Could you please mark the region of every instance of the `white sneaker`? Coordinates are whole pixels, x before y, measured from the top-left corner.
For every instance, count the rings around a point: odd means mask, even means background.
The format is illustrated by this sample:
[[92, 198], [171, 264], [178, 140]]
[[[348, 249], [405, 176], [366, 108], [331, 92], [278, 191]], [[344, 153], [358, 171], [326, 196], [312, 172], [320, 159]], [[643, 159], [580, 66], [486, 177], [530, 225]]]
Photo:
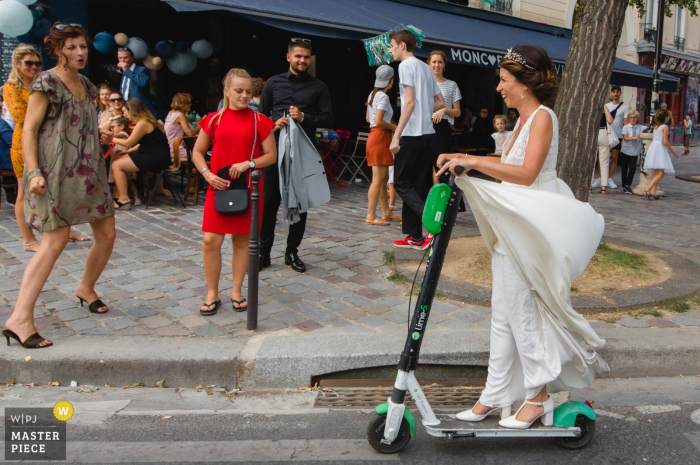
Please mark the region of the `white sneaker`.
[[619, 187], [614, 183], [614, 182], [612, 178], [609, 178], [608, 183], [608, 187], [615, 189]]
[[593, 180], [592, 185], [593, 188], [600, 188], [601, 186], [601, 179], [599, 178], [597, 178]]

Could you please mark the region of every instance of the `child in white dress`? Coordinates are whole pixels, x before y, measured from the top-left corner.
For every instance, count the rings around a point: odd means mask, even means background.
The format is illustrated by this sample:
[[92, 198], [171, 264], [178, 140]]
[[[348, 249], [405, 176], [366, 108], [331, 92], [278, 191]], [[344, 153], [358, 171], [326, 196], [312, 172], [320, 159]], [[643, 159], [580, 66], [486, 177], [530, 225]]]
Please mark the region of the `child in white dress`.
[[507, 121], [505, 115], [496, 115], [493, 121], [494, 127], [497, 132], [491, 135], [495, 142], [495, 153], [500, 154], [502, 153], [505, 142], [512, 131], [506, 131]]
[[675, 173], [669, 154], [670, 151], [676, 158], [680, 158], [674, 151], [668, 141], [668, 136], [669, 130], [665, 123], [667, 122], [670, 116], [668, 111], [664, 109], [657, 110], [654, 120], [654, 125], [653, 140], [647, 152], [643, 168], [645, 170], [656, 170], [653, 177], [643, 194], [650, 200], [659, 200], [662, 198], [657, 195], [657, 188], [660, 181], [666, 173], [671, 174]]

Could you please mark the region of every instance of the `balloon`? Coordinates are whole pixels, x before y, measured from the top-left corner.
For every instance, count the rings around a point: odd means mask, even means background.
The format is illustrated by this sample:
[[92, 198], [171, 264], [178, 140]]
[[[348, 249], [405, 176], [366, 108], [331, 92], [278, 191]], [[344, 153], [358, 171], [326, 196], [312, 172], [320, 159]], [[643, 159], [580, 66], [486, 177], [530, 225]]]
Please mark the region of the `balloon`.
[[156, 44], [156, 50], [159, 57], [166, 59], [172, 58], [176, 54], [176, 50], [175, 46], [172, 41], [161, 41]]
[[37, 0], [17, 0], [24, 5], [31, 5], [35, 3], [36, 3]]
[[2, 0], [0, 3], [0, 33], [12, 37], [20, 36], [30, 31], [34, 22], [33, 16], [28, 8], [24, 5], [16, 0]]
[[207, 59], [212, 55], [213, 51], [213, 47], [211, 43], [206, 40], [198, 40], [193, 43], [191, 48], [193, 52], [194, 52], [198, 59]]
[[178, 41], [175, 45], [177, 52], [181, 52], [180, 53], [184, 52], [187, 48], [185, 41], [180, 40], [182, 41]]
[[15, 38], [19, 41], [18, 42], [26, 44], [31, 44], [33, 40], [32, 37], [33, 36], [29, 33], [22, 35]]
[[185, 75], [191, 73], [196, 68], [197, 62], [197, 58], [192, 50], [185, 50], [184, 52], [178, 53], [172, 58], [166, 60], [166, 65], [171, 72], [178, 75]]
[[147, 54], [147, 50], [148, 48], [146, 42], [141, 39], [136, 37], [132, 37], [127, 41], [126, 47], [130, 49], [133, 53], [133, 54], [136, 59], [140, 59], [144, 58]]
[[107, 32], [101, 32], [96, 34], [93, 40], [93, 44], [95, 49], [99, 52], [103, 54], [108, 54], [113, 52], [116, 48], [116, 42], [114, 36]]
[[46, 18], [42, 18], [35, 22], [31, 29], [31, 33], [34, 37], [43, 39], [48, 33], [52, 25], [51, 21]]
[[157, 52], [155, 47], [149, 47], [147, 51], [147, 55], [152, 56], [157, 56]]
[[118, 45], [121, 46], [125, 46], [128, 42], [129, 39], [127, 35], [123, 33], [117, 33], [115, 36], [115, 40]]
[[[38, 9], [34, 9], [36, 10], [30, 10], [33, 17], [35, 21], [42, 17], [43, 15], [43, 11]], [[22, 0], [17, 0], [20, 1]]]
[[158, 70], [162, 68], [164, 64], [162, 59], [158, 57], [155, 57], [148, 55], [143, 59], [143, 64], [147, 69], [152, 70]]

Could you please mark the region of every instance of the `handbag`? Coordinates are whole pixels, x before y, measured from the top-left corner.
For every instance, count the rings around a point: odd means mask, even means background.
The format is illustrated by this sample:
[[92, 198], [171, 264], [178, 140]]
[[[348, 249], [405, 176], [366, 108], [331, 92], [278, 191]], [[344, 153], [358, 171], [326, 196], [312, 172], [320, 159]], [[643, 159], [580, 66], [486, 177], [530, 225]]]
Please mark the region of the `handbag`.
[[[221, 178], [232, 181], [228, 189], [215, 192], [215, 210], [219, 213], [225, 215], [236, 215], [246, 213], [248, 210], [250, 202], [250, 170], [246, 171], [247, 179], [247, 183], [239, 177], [238, 179], [231, 179], [229, 173], [232, 165], [219, 169], [216, 175]], [[250, 158], [251, 161], [254, 155], [257, 143], [257, 116], [254, 111], [254, 140]]]

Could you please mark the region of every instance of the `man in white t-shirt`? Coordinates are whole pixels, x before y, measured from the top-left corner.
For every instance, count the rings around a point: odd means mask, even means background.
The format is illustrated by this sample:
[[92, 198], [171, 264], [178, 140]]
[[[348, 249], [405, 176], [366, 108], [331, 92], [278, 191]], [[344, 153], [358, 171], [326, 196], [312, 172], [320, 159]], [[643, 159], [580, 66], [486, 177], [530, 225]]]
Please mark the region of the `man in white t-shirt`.
[[394, 187], [403, 200], [402, 217], [402, 232], [408, 236], [404, 239], [395, 241], [393, 246], [426, 250], [432, 242], [432, 235], [423, 236], [422, 217], [425, 202], [431, 182], [430, 172], [432, 139], [434, 134], [432, 116], [434, 112], [444, 107], [445, 103], [432, 71], [426, 63], [416, 58], [413, 53], [417, 46], [415, 35], [406, 29], [393, 32], [390, 36], [391, 47], [389, 52], [396, 61], [400, 61], [399, 72], [401, 99], [401, 115], [389, 149], [394, 155]]
[[621, 92], [621, 87], [615, 84], [611, 86], [611, 96], [612, 102], [605, 104], [613, 117], [613, 122], [611, 125], [611, 133], [620, 141], [619, 144], [611, 149], [610, 168], [609, 175], [608, 186], [612, 188], [618, 188], [613, 181], [613, 176], [616, 170], [618, 156], [622, 147], [623, 136], [622, 129], [628, 122], [629, 109], [624, 103], [620, 102]]

